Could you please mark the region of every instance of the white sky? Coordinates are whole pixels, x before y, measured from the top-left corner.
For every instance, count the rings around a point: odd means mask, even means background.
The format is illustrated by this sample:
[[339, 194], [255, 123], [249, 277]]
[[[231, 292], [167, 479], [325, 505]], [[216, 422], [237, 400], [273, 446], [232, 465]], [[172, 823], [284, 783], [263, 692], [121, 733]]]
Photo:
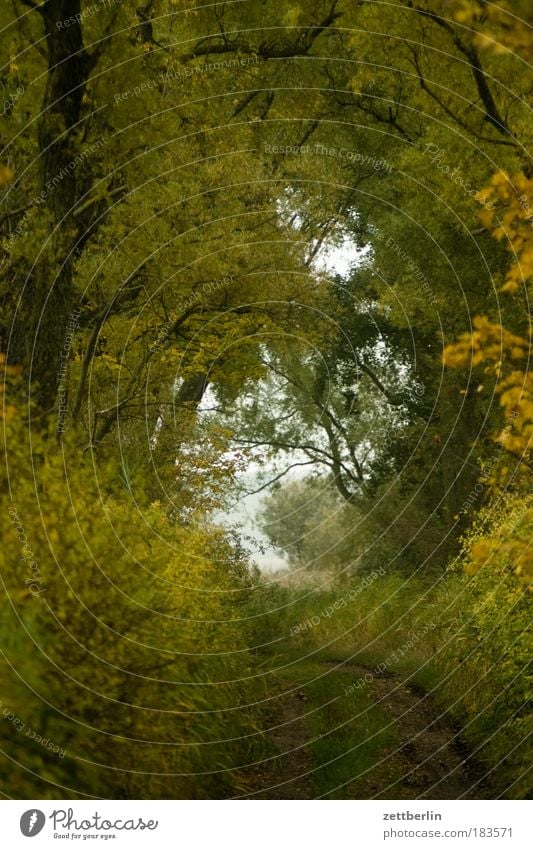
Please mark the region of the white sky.
[[[240, 524], [243, 532], [265, 548], [264, 554], [254, 550], [254, 546], [245, 543], [245, 547], [250, 550], [253, 560], [264, 573], [274, 572], [287, 566], [287, 562], [284, 556], [271, 546], [267, 537], [257, 526], [258, 513], [262, 499], [269, 493], [267, 489], [255, 494], [244, 497], [234, 509], [223, 514], [222, 521], [229, 525]], [[315, 262], [318, 269], [345, 276], [355, 266], [366, 251], [359, 251], [351, 241], [345, 240], [343, 244], [337, 247], [325, 246], [317, 256]], [[259, 465], [255, 471], [252, 464], [240, 478], [245, 488], [250, 491], [257, 489], [262, 484], [258, 477]], [[289, 471], [282, 479], [285, 483], [301, 478], [308, 473], [305, 467], [297, 467]], [[291, 456], [287, 454], [287, 464], [291, 464]]]

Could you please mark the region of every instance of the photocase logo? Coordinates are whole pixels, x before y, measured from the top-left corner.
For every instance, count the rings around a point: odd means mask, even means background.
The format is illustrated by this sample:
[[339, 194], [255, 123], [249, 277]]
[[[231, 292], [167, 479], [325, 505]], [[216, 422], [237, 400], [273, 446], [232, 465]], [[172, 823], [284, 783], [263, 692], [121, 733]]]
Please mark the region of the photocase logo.
[[20, 821], [20, 828], [23, 835], [27, 837], [32, 837], [37, 835], [41, 831], [45, 824], [46, 819], [44, 813], [37, 809], [31, 809], [22, 814]]

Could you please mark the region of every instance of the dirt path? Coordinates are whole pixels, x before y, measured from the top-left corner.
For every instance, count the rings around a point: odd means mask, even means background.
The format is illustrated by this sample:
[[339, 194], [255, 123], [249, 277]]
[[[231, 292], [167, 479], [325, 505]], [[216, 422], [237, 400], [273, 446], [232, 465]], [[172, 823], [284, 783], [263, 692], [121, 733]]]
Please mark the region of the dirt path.
[[259, 799], [312, 799], [312, 780], [313, 762], [309, 745], [311, 736], [308, 723], [305, 717], [307, 698], [303, 691], [295, 691], [282, 696], [273, 702], [270, 714], [270, 731], [266, 734], [273, 751], [254, 771], [250, 781], [251, 786], [257, 789], [249, 794], [250, 798]]
[[[382, 748], [373, 766], [362, 773], [358, 770], [357, 753], [353, 755], [353, 776], [357, 781], [357, 796], [348, 784], [335, 798], [398, 799], [471, 799], [496, 798], [484, 776], [486, 772], [472, 756], [456, 725], [438, 709], [430, 697], [414, 684], [403, 682], [401, 676], [388, 672], [378, 675], [372, 672], [372, 681], [368, 679], [370, 669], [359, 665], [325, 660], [322, 665], [333, 676], [341, 672], [353, 674], [354, 681], [367, 675], [367, 687], [371, 688], [371, 696], [376, 706], [389, 715], [400, 741], [397, 745]], [[272, 751], [250, 776], [250, 790], [246, 797], [258, 799], [314, 799], [312, 736], [306, 716], [313, 708], [303, 690], [296, 690], [273, 701], [271, 706], [268, 739]]]

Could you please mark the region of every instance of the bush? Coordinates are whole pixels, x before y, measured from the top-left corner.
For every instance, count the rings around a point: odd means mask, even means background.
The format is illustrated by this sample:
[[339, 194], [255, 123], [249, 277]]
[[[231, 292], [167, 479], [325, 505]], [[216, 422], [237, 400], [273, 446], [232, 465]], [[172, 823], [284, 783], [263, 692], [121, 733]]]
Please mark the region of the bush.
[[0, 668], [3, 719], [0, 729], [5, 756], [0, 772], [5, 792], [17, 798], [56, 798], [64, 793], [74, 798], [90, 795], [113, 798], [215, 798], [233, 795], [240, 786], [240, 767], [250, 755], [248, 740], [256, 732], [253, 709], [243, 707], [254, 702], [252, 687], [245, 682], [252, 674], [240, 612], [250, 590], [246, 566], [228, 537], [217, 527], [175, 524], [156, 503], [140, 510], [118, 483], [114, 465], [99, 464], [89, 452], [82, 457], [75, 446], [33, 432], [30, 444], [19, 412], [13, 407], [4, 421], [7, 448], [2, 490], [11, 494], [3, 499], [2, 512], [6, 526], [2, 566], [3, 589], [1, 634], [4, 653]]
[[[532, 789], [526, 773], [531, 762], [531, 715], [526, 712], [532, 694], [531, 679], [528, 675], [531, 596], [522, 582], [517, 579], [507, 543], [517, 518], [516, 505], [506, 505], [503, 521], [479, 522], [466, 540], [462, 556], [435, 583], [427, 578], [372, 572], [345, 585], [324, 591], [314, 586], [266, 587], [256, 599], [255, 619], [265, 650], [277, 654], [276, 665], [283, 670], [286, 664], [323, 659], [349, 662], [345, 669], [358, 667], [395, 673], [427, 690], [435, 702], [435, 713], [446, 712], [458, 724], [476, 759], [483, 763], [499, 793], [509, 798], [526, 798]], [[470, 575], [472, 551], [481, 537], [507, 540], [483, 566]], [[267, 612], [260, 617], [260, 601]]]
[[[533, 753], [527, 739], [532, 730], [531, 714], [528, 709], [533, 691], [530, 672], [531, 620], [531, 597], [521, 572], [516, 576], [516, 563], [523, 550], [522, 539], [530, 540], [533, 529], [530, 510], [526, 499], [515, 497], [500, 502], [498, 506], [482, 513], [465, 541], [463, 554], [452, 567], [450, 577], [436, 595], [435, 602], [442, 611], [441, 628], [441, 648], [434, 661], [441, 683], [438, 692], [444, 703], [450, 704], [463, 721], [466, 735], [480, 747], [479, 755], [489, 764], [498, 764], [497, 775], [510, 798], [524, 798], [532, 789], [527, 774]], [[486, 552], [482, 566], [479, 560], [481, 544]]]

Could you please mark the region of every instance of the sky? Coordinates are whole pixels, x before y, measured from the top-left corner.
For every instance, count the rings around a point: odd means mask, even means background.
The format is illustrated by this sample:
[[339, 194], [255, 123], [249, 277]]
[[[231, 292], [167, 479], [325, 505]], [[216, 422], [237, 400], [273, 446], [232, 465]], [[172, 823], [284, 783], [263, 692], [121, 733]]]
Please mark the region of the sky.
[[[287, 561], [283, 553], [273, 547], [260, 527], [259, 514], [262, 501], [268, 493], [268, 488], [259, 493], [243, 497], [233, 508], [220, 516], [223, 523], [231, 526], [240, 525], [242, 534], [252, 539], [246, 543], [244, 539], [245, 547], [250, 551], [251, 557], [264, 574], [273, 573], [287, 567]], [[314, 261], [318, 269], [343, 276], [347, 276], [349, 272], [358, 262], [364, 252], [359, 250], [351, 241], [347, 240], [340, 246], [325, 245]], [[255, 470], [253, 466], [239, 476], [239, 481], [247, 491], [254, 491], [262, 484], [259, 475], [260, 466]], [[285, 483], [305, 476], [306, 470], [300, 467], [290, 470], [283, 479]], [[291, 456], [287, 453], [287, 466], [292, 462]], [[259, 550], [260, 546], [264, 548], [264, 553]]]

